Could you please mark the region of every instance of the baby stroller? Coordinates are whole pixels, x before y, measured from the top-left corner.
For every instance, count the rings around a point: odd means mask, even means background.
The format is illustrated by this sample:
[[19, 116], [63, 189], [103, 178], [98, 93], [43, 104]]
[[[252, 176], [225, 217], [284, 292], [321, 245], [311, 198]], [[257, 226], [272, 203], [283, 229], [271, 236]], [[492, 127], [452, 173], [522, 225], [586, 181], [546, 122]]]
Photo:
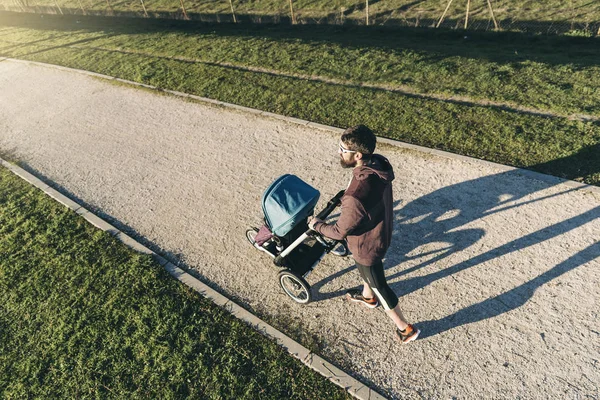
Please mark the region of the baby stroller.
[[[294, 175], [286, 174], [275, 180], [264, 193], [262, 199], [262, 208], [264, 215], [264, 224], [260, 229], [253, 227], [246, 231], [247, 240], [257, 249], [264, 252], [273, 258], [274, 264], [281, 269], [278, 276], [279, 283], [285, 293], [295, 301], [302, 304], [310, 302], [312, 298], [310, 287], [306, 280], [308, 275], [326, 254], [330, 253], [337, 256], [345, 256], [349, 253], [346, 242], [331, 240], [308, 228], [307, 218], [314, 214], [314, 208], [320, 197], [321, 193]], [[344, 191], [342, 190], [328, 202], [326, 207], [316, 217], [324, 221], [339, 204]]]

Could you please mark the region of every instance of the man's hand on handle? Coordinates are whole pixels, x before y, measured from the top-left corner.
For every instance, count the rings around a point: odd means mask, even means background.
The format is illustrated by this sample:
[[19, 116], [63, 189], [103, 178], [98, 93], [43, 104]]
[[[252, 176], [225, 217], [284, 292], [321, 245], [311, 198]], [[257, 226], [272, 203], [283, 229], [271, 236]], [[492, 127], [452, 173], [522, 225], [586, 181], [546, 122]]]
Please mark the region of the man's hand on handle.
[[314, 217], [310, 217], [308, 223], [308, 227], [312, 230], [314, 230], [314, 227], [316, 223], [323, 222], [323, 221], [319, 219]]

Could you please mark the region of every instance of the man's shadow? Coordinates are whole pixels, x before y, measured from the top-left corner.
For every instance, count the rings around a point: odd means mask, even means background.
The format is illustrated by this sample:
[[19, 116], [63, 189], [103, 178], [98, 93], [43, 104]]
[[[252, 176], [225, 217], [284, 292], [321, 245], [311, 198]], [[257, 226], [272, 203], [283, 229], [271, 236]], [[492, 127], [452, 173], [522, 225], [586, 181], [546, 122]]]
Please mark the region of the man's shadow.
[[[477, 243], [487, 233], [483, 229], [466, 227], [474, 221], [494, 214], [566, 194], [579, 189], [567, 189], [559, 193], [522, 201], [524, 197], [554, 185], [541, 182], [526, 185], [520, 184], [520, 171], [506, 172], [456, 184], [438, 190], [419, 198], [396, 211], [394, 238], [386, 260], [387, 269], [391, 269], [408, 261], [421, 258], [426, 259], [415, 266], [387, 276], [388, 282], [394, 279], [434, 264], [453, 254], [466, 249]], [[406, 295], [435, 281], [461, 271], [475, 265], [533, 245], [554, 236], [559, 235], [577, 227], [562, 223], [545, 229], [550, 234], [546, 238], [534, 235], [528, 235], [511, 243], [509, 248], [502, 246], [487, 252], [485, 257], [478, 256], [471, 260], [422, 276], [391, 284], [399, 295]], [[436, 243], [437, 248], [424, 252], [418, 250]]]
[[[475, 245], [486, 233], [484, 229], [467, 227], [472, 222], [490, 215], [578, 190], [574, 188], [524, 201], [525, 197], [553, 186], [554, 184], [540, 181], [528, 180], [527, 184], [522, 184], [522, 172], [514, 170], [459, 183], [439, 189], [402, 206], [400, 200], [395, 202], [395, 218], [392, 244], [384, 264], [387, 270], [386, 276], [391, 287], [400, 297], [422, 288], [438, 280], [504, 255], [529, 247], [562, 234], [600, 217], [600, 208], [596, 208], [583, 214], [512, 241], [470, 259], [427, 274], [401, 280], [403, 276], [435, 264], [456, 253]], [[597, 246], [593, 246], [527, 283], [500, 295], [436, 321], [427, 321], [422, 324], [425, 337], [439, 333], [462, 324], [495, 316], [509, 310], [508, 305], [520, 306], [529, 299], [536, 288], [557, 276], [594, 258], [594, 251], [598, 252]], [[346, 289], [329, 292], [321, 292], [324, 285], [354, 269], [350, 266], [312, 285], [317, 301], [344, 295]], [[389, 270], [395, 270], [404, 263], [418, 259], [424, 260], [409, 268], [390, 274]], [[497, 304], [506, 304], [500, 312]]]
[[[483, 216], [491, 209], [511, 200], [515, 200], [531, 193], [531, 189], [527, 190], [521, 185], [496, 185], [495, 181], [511, 181], [511, 175], [514, 171], [463, 182], [442, 188], [419, 198], [403, 206], [401, 198], [394, 202], [394, 227], [392, 244], [386, 256], [385, 264], [387, 269], [391, 269], [409, 260], [419, 257], [434, 256], [412, 268], [387, 276], [388, 281], [434, 263], [477, 242], [486, 233], [479, 229], [458, 229]], [[317, 293], [323, 285], [352, 270], [354, 265], [340, 271], [313, 285]], [[418, 249], [430, 243], [445, 243], [445, 246], [427, 254], [414, 254]], [[346, 291], [340, 292], [320, 293], [316, 299], [328, 299], [342, 294]]]

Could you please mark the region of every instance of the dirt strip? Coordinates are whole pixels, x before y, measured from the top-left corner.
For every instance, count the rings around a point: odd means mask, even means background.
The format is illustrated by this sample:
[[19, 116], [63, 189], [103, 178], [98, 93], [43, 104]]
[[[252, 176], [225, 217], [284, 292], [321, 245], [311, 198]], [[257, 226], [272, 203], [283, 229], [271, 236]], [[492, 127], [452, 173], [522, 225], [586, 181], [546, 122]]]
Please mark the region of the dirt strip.
[[244, 302], [250, 308], [270, 316], [285, 318], [322, 341], [321, 354], [391, 398], [423, 397], [428, 398], [599, 398], [600, 325], [598, 321], [598, 286], [600, 282], [600, 196], [597, 192], [537, 180], [528, 175], [471, 160], [443, 157], [390, 146], [379, 149], [395, 166], [396, 227], [394, 241], [385, 262], [387, 275], [407, 317], [424, 331], [421, 339], [405, 347], [394, 343], [392, 326], [381, 309], [367, 310], [344, 302], [343, 291], [361, 282], [351, 260], [327, 256], [308, 278], [316, 301], [304, 306], [295, 304], [277, 287], [277, 271], [266, 256], [251, 248], [244, 237], [246, 227], [259, 224], [261, 192], [279, 175], [293, 172], [322, 192], [322, 203], [347, 184], [349, 171], [340, 169], [337, 159], [337, 135], [318, 129], [122, 86], [67, 71], [2, 61], [0, 65], [0, 151], [24, 162], [26, 167], [57, 183], [60, 189], [99, 211], [114, 224], [187, 267], [194, 268], [205, 281]]

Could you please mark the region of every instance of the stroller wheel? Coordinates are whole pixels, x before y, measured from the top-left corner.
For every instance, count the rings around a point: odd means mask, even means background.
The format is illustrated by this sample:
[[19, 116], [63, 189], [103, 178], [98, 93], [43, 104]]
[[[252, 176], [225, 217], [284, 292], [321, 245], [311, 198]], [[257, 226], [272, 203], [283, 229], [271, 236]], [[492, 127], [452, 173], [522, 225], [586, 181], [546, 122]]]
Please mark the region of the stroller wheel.
[[309, 284], [302, 278], [287, 269], [279, 272], [279, 281], [280, 285], [286, 294], [292, 298], [296, 302], [303, 304], [310, 302], [312, 298]]
[[246, 232], [246, 236], [248, 241], [253, 245], [255, 244], [255, 238], [258, 232], [258, 229], [253, 227], [254, 228], [247, 229]]

